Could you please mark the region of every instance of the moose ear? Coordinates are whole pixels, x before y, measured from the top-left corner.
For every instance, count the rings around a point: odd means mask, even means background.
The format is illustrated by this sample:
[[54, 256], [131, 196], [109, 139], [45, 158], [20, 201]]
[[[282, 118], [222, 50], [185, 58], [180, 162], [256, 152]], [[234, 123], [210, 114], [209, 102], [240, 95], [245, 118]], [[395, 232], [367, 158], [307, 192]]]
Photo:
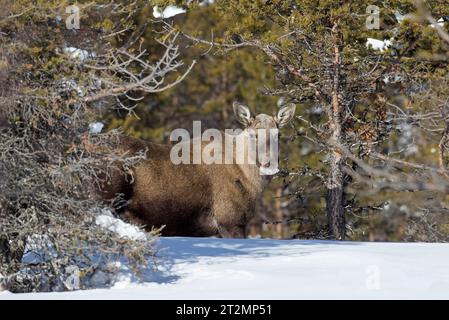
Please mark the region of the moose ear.
[[275, 119], [277, 123], [279, 128], [280, 128], [286, 125], [293, 119], [296, 107], [295, 104], [291, 103], [286, 106], [280, 109]]
[[250, 125], [253, 120], [249, 108], [242, 104], [238, 102], [234, 102], [233, 105], [233, 110], [236, 117], [238, 121], [246, 127]]

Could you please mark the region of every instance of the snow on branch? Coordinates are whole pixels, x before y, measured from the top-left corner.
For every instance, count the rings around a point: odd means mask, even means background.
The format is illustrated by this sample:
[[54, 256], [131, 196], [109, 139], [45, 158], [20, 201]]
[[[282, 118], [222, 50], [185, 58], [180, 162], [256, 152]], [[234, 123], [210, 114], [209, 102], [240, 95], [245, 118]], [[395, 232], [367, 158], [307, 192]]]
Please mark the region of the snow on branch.
[[416, 7], [417, 7], [420, 14], [434, 27], [438, 34], [443, 40], [449, 44], [449, 33], [446, 32], [443, 28], [441, 24], [442, 23], [436, 20], [432, 15], [425, 7], [422, 1], [421, 0], [417, 0], [416, 3]]

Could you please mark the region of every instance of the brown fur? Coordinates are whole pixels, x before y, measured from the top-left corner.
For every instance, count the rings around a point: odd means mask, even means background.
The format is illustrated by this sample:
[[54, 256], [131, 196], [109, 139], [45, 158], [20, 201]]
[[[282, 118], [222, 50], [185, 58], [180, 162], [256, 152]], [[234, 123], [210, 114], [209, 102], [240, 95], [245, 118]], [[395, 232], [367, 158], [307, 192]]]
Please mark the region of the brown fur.
[[[134, 138], [123, 136], [120, 142], [121, 148], [132, 153], [147, 149], [147, 158], [133, 169], [133, 183], [121, 173], [114, 174], [110, 183], [103, 188], [102, 193], [103, 198], [112, 198], [118, 194], [124, 194], [128, 203], [123, 214], [124, 218], [143, 225], [148, 229], [165, 226], [162, 233], [167, 236], [209, 236], [246, 237], [246, 226], [255, 213], [255, 204], [263, 189], [264, 179], [259, 173], [258, 165], [244, 164], [214, 164], [210, 165], [202, 164], [173, 164], [170, 159], [170, 145], [161, 145], [142, 141]], [[273, 119], [266, 115], [259, 115], [256, 119], [262, 116]], [[260, 126], [260, 121], [252, 121]], [[272, 120], [273, 126], [277, 123]]]

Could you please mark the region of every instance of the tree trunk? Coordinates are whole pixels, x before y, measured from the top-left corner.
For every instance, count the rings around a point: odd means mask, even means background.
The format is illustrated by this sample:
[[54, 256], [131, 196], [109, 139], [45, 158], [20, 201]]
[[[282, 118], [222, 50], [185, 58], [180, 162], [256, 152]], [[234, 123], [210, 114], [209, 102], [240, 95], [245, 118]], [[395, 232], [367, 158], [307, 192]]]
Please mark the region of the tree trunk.
[[344, 240], [346, 228], [344, 208], [345, 204], [344, 187], [344, 175], [342, 171], [342, 167], [341, 160], [339, 160], [340, 156], [333, 154], [332, 156], [330, 169], [331, 171], [328, 180], [328, 186], [326, 204], [329, 232], [332, 237], [338, 240]]
[[343, 121], [345, 109], [342, 100], [340, 84], [341, 70], [341, 51], [342, 41], [341, 35], [338, 29], [338, 21], [334, 26], [332, 30], [334, 41], [334, 72], [332, 98], [331, 106], [328, 109], [329, 124], [331, 133], [330, 142], [330, 171], [327, 184], [327, 189], [326, 210], [330, 235], [337, 240], [343, 240], [345, 237], [345, 221], [344, 208], [345, 204], [344, 189], [344, 183], [345, 179], [343, 169], [343, 156], [339, 151], [337, 146], [344, 145]]
[[284, 219], [282, 205], [282, 192], [283, 188], [280, 186], [276, 189], [275, 210], [275, 218], [277, 222], [275, 226], [275, 238], [279, 239], [283, 239], [284, 235], [284, 230], [283, 221]]

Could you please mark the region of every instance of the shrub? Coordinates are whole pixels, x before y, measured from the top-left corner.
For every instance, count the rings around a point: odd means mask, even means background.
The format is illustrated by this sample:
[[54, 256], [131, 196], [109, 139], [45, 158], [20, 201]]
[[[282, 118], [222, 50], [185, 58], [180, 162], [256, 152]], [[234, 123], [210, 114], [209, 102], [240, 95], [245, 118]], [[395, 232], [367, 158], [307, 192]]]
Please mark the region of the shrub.
[[137, 239], [124, 237], [103, 227], [97, 220], [104, 205], [94, 191], [109, 179], [112, 169], [129, 174], [129, 168], [144, 158], [144, 152], [131, 156], [117, 151], [118, 132], [97, 133], [89, 129], [89, 125], [108, 110], [119, 108], [132, 112], [132, 102], [141, 94], [159, 91], [182, 80], [182, 75], [173, 83], [166, 83], [165, 76], [176, 71], [183, 64], [177, 60], [176, 34], [166, 34], [159, 43], [164, 56], [153, 57], [140, 50], [136, 40], [147, 25], [135, 25], [138, 16], [147, 16], [151, 11], [147, 1], [112, 1], [80, 2], [81, 22], [79, 30], [68, 30], [65, 25], [67, 1], [56, 1], [37, 1], [35, 7], [29, 8], [29, 1], [1, 1], [5, 10], [0, 17], [0, 170], [0, 271], [3, 287], [14, 292], [70, 290], [110, 284], [117, 269], [116, 261], [126, 261], [137, 275], [154, 254], [152, 243], [158, 235], [157, 230]]

